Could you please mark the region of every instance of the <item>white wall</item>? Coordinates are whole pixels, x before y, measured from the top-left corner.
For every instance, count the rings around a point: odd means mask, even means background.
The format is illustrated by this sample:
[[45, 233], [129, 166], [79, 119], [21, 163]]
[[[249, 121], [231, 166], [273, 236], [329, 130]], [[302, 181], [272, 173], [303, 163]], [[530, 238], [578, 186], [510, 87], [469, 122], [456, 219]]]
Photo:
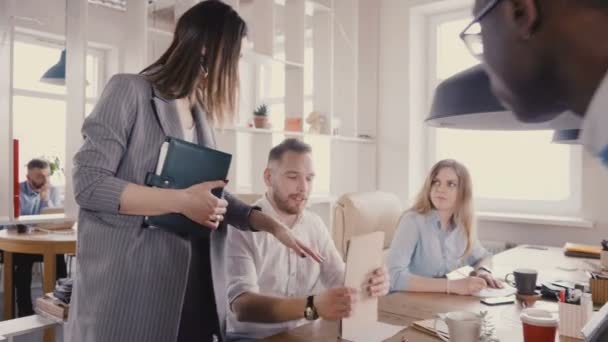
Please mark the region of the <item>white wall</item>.
[[358, 43], [358, 12], [359, 10], [358, 1], [348, 0], [334, 0], [334, 71], [334, 116], [340, 119], [339, 134], [345, 136], [356, 137], [358, 133], [357, 120], [356, 120], [358, 108], [357, 85], [359, 81], [358, 68], [358, 60], [359, 56]]
[[381, 0], [380, 5], [379, 54], [379, 81], [377, 129], [378, 169], [377, 175], [379, 190], [393, 192], [405, 200], [407, 199], [407, 183], [409, 166], [408, 135], [409, 123], [407, 109], [408, 105], [409, 77], [409, 55], [407, 34], [409, 25], [409, 6], [408, 1], [400, 0]]
[[[377, 124], [378, 128], [378, 183], [381, 190], [393, 192], [399, 195], [406, 204], [412, 190], [409, 182], [412, 164], [419, 161], [414, 153], [419, 150], [416, 144], [419, 138], [414, 139], [412, 134], [420, 131], [420, 122], [410, 123], [410, 116], [424, 117], [427, 113], [412, 113], [409, 109], [412, 101], [420, 101], [420, 98], [409, 98], [410, 90], [415, 87], [422, 87], [427, 85], [410, 84], [411, 76], [425, 66], [414, 66], [410, 71], [410, 10], [413, 6], [431, 3], [449, 2], [440, 0], [380, 0], [379, 67], [379, 97]], [[560, 246], [567, 241], [573, 241], [597, 244], [603, 238], [608, 238], [608, 170], [602, 167], [598, 161], [586, 154], [583, 161], [583, 217], [596, 223], [593, 229], [558, 227], [535, 224], [519, 224], [483, 221], [479, 223], [479, 237], [484, 240], [494, 240], [519, 243], [533, 243]]]

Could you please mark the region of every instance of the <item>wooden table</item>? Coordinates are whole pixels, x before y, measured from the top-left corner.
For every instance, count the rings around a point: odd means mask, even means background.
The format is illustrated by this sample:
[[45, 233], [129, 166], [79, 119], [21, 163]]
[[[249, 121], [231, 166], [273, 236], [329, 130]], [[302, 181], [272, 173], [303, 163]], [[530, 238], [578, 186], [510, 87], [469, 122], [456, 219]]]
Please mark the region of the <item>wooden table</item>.
[[[416, 321], [433, 318], [439, 313], [462, 310], [476, 312], [487, 311], [496, 325], [496, 334], [501, 342], [523, 342], [523, 337], [521, 323], [518, 318], [521, 310], [517, 305], [493, 306], [487, 306], [480, 303], [479, 298], [467, 296], [461, 296], [432, 293], [394, 293], [379, 300], [379, 319], [384, 322], [393, 324], [410, 325]], [[493, 259], [493, 269], [496, 277], [502, 278], [508, 273], [519, 267], [538, 269], [539, 277], [542, 281], [551, 280], [563, 280], [577, 282], [587, 282], [585, 271], [599, 265], [598, 261], [585, 259], [565, 257], [561, 248], [522, 246], [496, 255]], [[306, 341], [333, 342], [338, 341], [338, 326], [336, 322], [318, 321], [263, 340], [269, 342], [302, 342]], [[437, 342], [439, 339], [410, 328], [385, 341], [392, 342], [401, 342], [406, 340], [410, 342]], [[539, 301], [536, 306], [557, 312], [557, 304], [553, 302]], [[556, 341], [568, 342], [580, 340], [557, 336]]]
[[[13, 253], [35, 254], [39, 254], [43, 255], [44, 274], [43, 285], [43, 293], [52, 292], [55, 286], [56, 272], [56, 255], [61, 254], [71, 254], [75, 253], [76, 247], [76, 234], [74, 229], [67, 234], [64, 229], [59, 233], [49, 233], [38, 231], [34, 231], [24, 234], [19, 234], [12, 230], [5, 229], [0, 231], [0, 250], [4, 250], [4, 320], [13, 318], [13, 307], [14, 303], [13, 296]], [[46, 329], [44, 335], [44, 342], [52, 342], [54, 339], [54, 329]]]

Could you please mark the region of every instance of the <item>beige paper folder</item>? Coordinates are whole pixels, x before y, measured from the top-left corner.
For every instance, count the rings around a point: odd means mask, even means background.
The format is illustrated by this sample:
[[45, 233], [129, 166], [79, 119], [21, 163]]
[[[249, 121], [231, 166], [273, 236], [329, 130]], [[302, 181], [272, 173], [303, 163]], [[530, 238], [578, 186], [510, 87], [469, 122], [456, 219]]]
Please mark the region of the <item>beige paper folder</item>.
[[363, 341], [368, 342], [377, 341], [381, 341], [392, 336], [406, 327], [396, 326], [378, 322], [378, 299], [368, 295], [367, 288], [367, 281], [371, 273], [378, 268], [382, 267], [383, 259], [382, 253], [384, 240], [384, 232], [374, 232], [369, 234], [354, 237], [350, 240], [347, 252], [345, 282], [345, 286], [354, 288], [359, 290], [359, 295], [357, 303], [351, 317], [342, 320], [341, 329], [341, 337], [346, 340], [353, 341]]

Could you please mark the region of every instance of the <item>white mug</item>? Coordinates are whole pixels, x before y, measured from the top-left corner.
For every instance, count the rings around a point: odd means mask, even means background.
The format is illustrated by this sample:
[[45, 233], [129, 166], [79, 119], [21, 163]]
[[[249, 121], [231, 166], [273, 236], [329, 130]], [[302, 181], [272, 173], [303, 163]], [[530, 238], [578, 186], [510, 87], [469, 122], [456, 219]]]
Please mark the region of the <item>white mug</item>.
[[608, 251], [601, 251], [601, 265], [604, 270], [608, 270]]
[[449, 339], [445, 335], [438, 332], [438, 336], [444, 341], [457, 342], [467, 342], [478, 341], [481, 333], [481, 318], [474, 313], [468, 312], [460, 311], [458, 312], [451, 312], [441, 316], [435, 320], [435, 329], [437, 332], [437, 325], [438, 321], [443, 321], [448, 325]]

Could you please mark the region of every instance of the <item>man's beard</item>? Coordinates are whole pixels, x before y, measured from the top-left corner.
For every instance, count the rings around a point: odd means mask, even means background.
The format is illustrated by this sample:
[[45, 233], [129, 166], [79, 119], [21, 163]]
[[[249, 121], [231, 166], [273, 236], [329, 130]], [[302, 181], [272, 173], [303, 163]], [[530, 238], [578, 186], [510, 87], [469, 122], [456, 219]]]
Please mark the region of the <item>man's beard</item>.
[[300, 207], [298, 206], [289, 206], [288, 202], [289, 198], [282, 198], [278, 191], [273, 191], [272, 196], [273, 201], [279, 210], [284, 212], [290, 215], [297, 215], [301, 213], [302, 211]]
[[32, 188], [35, 190], [41, 190], [44, 186], [46, 182], [38, 183], [34, 181], [31, 181]]

